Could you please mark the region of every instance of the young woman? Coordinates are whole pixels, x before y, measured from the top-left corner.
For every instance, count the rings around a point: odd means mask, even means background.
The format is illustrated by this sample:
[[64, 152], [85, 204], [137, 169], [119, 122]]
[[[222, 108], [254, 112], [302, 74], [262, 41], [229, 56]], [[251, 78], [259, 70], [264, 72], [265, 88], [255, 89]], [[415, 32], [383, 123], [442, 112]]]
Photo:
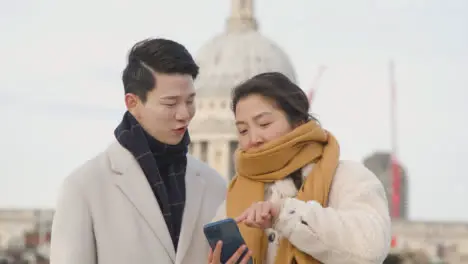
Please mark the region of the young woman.
[[[236, 153], [236, 176], [229, 185], [226, 203], [219, 208], [216, 220], [228, 217], [236, 219], [254, 263], [271, 264], [299, 264], [320, 263], [373, 264], [382, 263], [387, 255], [391, 239], [390, 220], [384, 189], [377, 177], [360, 163], [351, 161], [341, 161], [339, 157], [339, 145], [331, 133], [323, 129], [317, 121], [308, 114], [309, 102], [304, 92], [282, 74], [273, 72], [257, 75], [235, 88], [233, 92], [232, 105], [235, 116], [239, 139], [239, 149]], [[220, 243], [214, 252], [210, 252], [209, 259], [211, 264], [219, 263], [219, 253], [222, 247]], [[230, 258], [232, 263], [249, 263], [239, 258], [242, 248]]]

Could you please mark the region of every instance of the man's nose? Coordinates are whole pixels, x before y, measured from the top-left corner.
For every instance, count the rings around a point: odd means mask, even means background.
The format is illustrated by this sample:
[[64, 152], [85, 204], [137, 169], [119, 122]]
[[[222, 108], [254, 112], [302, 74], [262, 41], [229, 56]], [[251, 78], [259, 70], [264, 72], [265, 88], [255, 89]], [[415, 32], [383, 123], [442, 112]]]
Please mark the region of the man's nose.
[[188, 107], [185, 105], [180, 105], [182, 106], [178, 107], [176, 114], [176, 119], [181, 121], [185, 121], [189, 119], [190, 119], [190, 112], [189, 107]]

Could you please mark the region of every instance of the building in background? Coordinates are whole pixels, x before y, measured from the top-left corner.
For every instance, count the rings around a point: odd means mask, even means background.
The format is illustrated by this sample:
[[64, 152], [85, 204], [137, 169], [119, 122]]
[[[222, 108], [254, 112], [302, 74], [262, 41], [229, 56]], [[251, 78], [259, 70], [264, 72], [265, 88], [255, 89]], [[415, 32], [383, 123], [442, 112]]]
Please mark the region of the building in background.
[[[375, 152], [369, 156], [364, 159], [364, 165], [375, 174], [376, 174], [382, 183], [384, 185], [389, 204], [389, 208], [392, 208], [392, 201], [391, 197], [393, 185], [392, 180], [392, 173], [391, 154], [387, 152]], [[401, 219], [407, 219], [408, 215], [408, 178], [406, 170], [401, 163], [398, 166], [400, 170], [400, 215], [399, 213]]]
[[[412, 256], [417, 259], [419, 255], [413, 252], [420, 251], [425, 253], [430, 259], [439, 263], [449, 263], [453, 264], [462, 263], [468, 263], [468, 223], [434, 222], [408, 221], [408, 193], [409, 189], [408, 182], [408, 175], [407, 171], [402, 164], [398, 164], [400, 171], [400, 219], [392, 219], [392, 229], [393, 237], [392, 250], [403, 254], [408, 257]], [[384, 186], [389, 202], [389, 208], [391, 208], [392, 178], [391, 154], [387, 152], [375, 152], [364, 159], [364, 165], [377, 176]]]
[[392, 220], [392, 230], [393, 234], [396, 239], [395, 244], [391, 251], [398, 252], [410, 252], [418, 250], [424, 252], [431, 259], [432, 263], [463, 264], [468, 262], [468, 223], [442, 222], [424, 222], [420, 221]]
[[35, 210], [23, 209], [5, 209], [0, 211], [0, 264], [5, 263], [17, 263], [40, 264], [45, 264], [49, 262], [49, 255], [51, 232], [51, 228], [54, 210], [50, 209], [39, 209]]
[[190, 152], [196, 157], [208, 163], [222, 175], [229, 179], [234, 175], [233, 153], [237, 148], [237, 133], [230, 105], [230, 101], [232, 88], [255, 75], [265, 72], [276, 71], [283, 73], [291, 79], [296, 82], [296, 73], [286, 53], [275, 43], [261, 34], [259, 30], [259, 26], [255, 16], [253, 0], [231, 0], [231, 10], [226, 22], [224, 31], [207, 42], [198, 52], [196, 60], [200, 67], [200, 73], [195, 83], [197, 91], [197, 113], [190, 125], [191, 141]]

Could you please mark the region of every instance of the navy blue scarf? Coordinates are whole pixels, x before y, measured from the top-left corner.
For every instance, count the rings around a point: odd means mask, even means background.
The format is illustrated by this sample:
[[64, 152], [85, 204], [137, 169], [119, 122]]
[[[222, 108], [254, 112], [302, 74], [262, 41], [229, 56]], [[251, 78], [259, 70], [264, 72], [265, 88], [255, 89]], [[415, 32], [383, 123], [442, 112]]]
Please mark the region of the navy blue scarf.
[[152, 189], [164, 217], [175, 248], [177, 249], [186, 197], [185, 182], [185, 175], [186, 171], [188, 146], [190, 142], [188, 131], [178, 145], [170, 145], [160, 142], [151, 136], [145, 131], [134, 117], [127, 111], [124, 115], [122, 122], [117, 127], [114, 132], [115, 136], [120, 144], [132, 153], [142, 169]]

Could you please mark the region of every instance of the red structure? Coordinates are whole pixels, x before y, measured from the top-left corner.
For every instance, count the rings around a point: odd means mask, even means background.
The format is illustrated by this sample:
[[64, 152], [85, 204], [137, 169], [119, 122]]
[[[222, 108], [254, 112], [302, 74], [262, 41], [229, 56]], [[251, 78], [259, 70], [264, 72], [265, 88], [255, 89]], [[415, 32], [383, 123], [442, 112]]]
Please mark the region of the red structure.
[[400, 187], [401, 177], [400, 173], [401, 173], [397, 156], [397, 108], [396, 101], [397, 103], [396, 92], [395, 69], [394, 61], [390, 61], [389, 66], [390, 85], [391, 99], [390, 105], [391, 121], [391, 144], [392, 148], [391, 163], [391, 167], [392, 197], [391, 195], [392, 203], [391, 214], [392, 218], [396, 219], [400, 218], [400, 208], [401, 192]]
[[34, 248], [45, 242], [50, 242], [51, 236], [51, 235], [50, 231], [42, 235], [37, 231], [31, 231], [33, 232], [29, 232], [25, 233], [24, 238], [26, 247], [29, 248]]

